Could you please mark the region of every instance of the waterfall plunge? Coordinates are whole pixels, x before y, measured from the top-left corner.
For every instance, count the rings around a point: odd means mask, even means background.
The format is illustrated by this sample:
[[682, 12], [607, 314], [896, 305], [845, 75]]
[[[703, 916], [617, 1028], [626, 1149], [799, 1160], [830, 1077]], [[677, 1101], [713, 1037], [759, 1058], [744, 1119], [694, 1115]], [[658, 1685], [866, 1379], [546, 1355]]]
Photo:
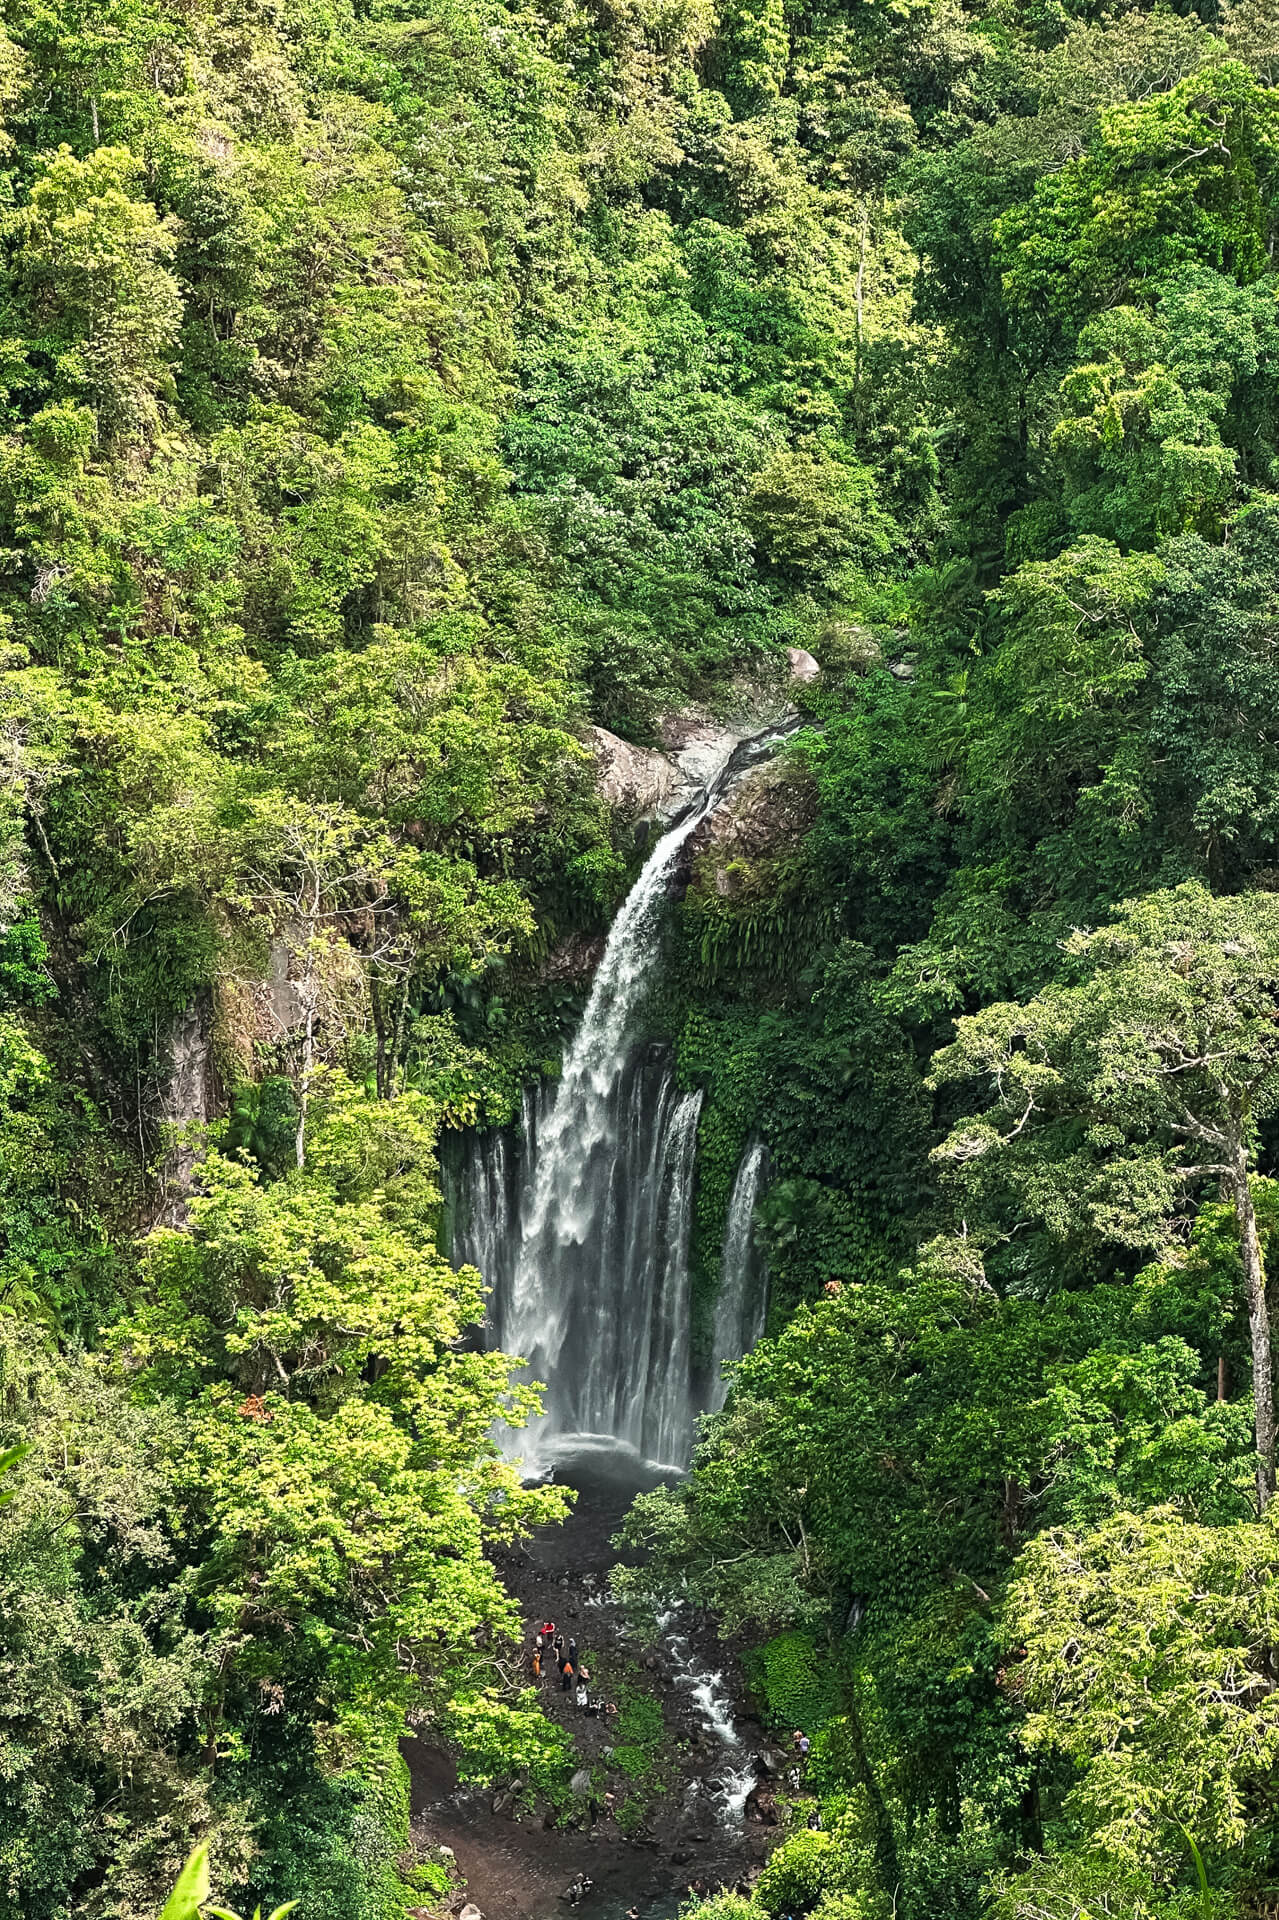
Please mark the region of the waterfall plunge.
[[742, 1358], [762, 1335], [766, 1310], [766, 1278], [763, 1263], [752, 1242], [753, 1215], [765, 1177], [767, 1152], [762, 1140], [749, 1143], [739, 1164], [728, 1207], [719, 1290], [715, 1305], [709, 1410], [718, 1410], [724, 1403], [728, 1384], [723, 1375], [724, 1364]]
[[[535, 1471], [589, 1442], [623, 1445], [645, 1460], [679, 1468], [687, 1464], [692, 1438], [688, 1245], [692, 1219], [696, 1134], [702, 1094], [678, 1092], [668, 1049], [637, 1044], [638, 1009], [657, 960], [668, 888], [682, 847], [745, 769], [767, 756], [785, 728], [739, 747], [687, 814], [656, 843], [613, 925], [586, 1007], [555, 1086], [524, 1101], [522, 1151], [503, 1133], [476, 1138], [463, 1178], [464, 1202], [454, 1244], [455, 1258], [475, 1263], [493, 1289], [493, 1323], [498, 1345], [528, 1362], [526, 1377], [546, 1382], [545, 1414], [526, 1429], [501, 1433], [502, 1446]], [[762, 1167], [762, 1149], [749, 1192], [730, 1213], [729, 1232], [742, 1215], [738, 1323], [749, 1284], [749, 1225]], [[717, 1316], [716, 1360], [741, 1356], [727, 1330], [722, 1354]]]

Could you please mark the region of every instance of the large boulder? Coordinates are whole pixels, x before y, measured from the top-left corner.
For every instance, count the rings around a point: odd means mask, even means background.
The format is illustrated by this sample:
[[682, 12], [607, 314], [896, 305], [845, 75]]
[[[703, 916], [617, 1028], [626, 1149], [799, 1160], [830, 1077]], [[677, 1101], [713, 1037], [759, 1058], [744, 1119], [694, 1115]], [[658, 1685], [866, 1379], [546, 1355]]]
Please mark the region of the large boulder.
[[661, 811], [681, 783], [679, 772], [668, 755], [656, 749], [639, 747], [600, 727], [590, 728], [590, 744], [596, 760], [599, 790], [606, 802], [628, 816], [637, 817]]

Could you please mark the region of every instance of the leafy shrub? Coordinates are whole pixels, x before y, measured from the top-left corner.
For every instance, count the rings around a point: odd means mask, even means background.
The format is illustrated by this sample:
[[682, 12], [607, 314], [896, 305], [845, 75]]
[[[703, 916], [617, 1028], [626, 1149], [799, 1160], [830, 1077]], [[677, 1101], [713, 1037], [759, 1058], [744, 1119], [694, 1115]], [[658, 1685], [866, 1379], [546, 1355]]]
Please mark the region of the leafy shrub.
[[828, 1888], [836, 1867], [837, 1854], [833, 1838], [828, 1832], [805, 1830], [794, 1835], [775, 1851], [762, 1872], [755, 1891], [756, 1904], [767, 1914], [778, 1917], [812, 1912]]
[[797, 1630], [780, 1634], [747, 1656], [748, 1673], [753, 1689], [762, 1698], [766, 1720], [775, 1727], [800, 1728], [811, 1734], [831, 1717], [837, 1707], [837, 1690], [828, 1664], [820, 1660], [810, 1634]]
[[887, 1920], [894, 1910], [889, 1897], [881, 1893], [840, 1891], [825, 1894], [814, 1911], [813, 1920]]

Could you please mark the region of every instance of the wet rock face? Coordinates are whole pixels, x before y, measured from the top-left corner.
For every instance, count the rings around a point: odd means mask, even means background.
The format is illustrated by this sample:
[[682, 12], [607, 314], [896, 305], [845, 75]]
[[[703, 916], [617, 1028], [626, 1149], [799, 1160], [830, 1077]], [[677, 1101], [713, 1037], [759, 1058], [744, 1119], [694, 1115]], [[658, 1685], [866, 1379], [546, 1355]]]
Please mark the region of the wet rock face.
[[605, 945], [604, 936], [575, 932], [557, 944], [548, 955], [541, 969], [540, 978], [545, 981], [574, 984], [585, 983], [592, 976], [602, 957]]
[[725, 899], [739, 898], [767, 884], [767, 866], [799, 843], [816, 814], [816, 791], [808, 776], [771, 761], [747, 774], [732, 797], [695, 832], [690, 843], [695, 886]]
[[678, 775], [679, 785], [689, 796], [707, 784], [724, 764], [740, 740], [755, 728], [743, 730], [717, 724], [695, 713], [684, 713], [666, 717], [659, 727], [659, 734], [673, 759]]

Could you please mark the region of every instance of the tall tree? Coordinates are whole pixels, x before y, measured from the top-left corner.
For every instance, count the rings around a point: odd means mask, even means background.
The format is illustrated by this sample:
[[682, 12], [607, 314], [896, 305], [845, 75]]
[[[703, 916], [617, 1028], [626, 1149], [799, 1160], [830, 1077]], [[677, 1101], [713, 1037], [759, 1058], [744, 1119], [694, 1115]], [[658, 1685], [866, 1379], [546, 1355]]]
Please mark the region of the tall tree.
[[1177, 1197], [1216, 1177], [1234, 1206], [1252, 1353], [1258, 1508], [1264, 1513], [1275, 1490], [1276, 1431], [1270, 1325], [1264, 1264], [1250, 1177], [1255, 1161], [1258, 1122], [1279, 1107], [1279, 897], [1261, 892], [1221, 900], [1191, 882], [1127, 905], [1111, 926], [1075, 934], [1066, 945], [1080, 970], [1076, 983], [1051, 986], [1024, 1005], [998, 1003], [958, 1023], [956, 1040], [934, 1060], [931, 1082], [937, 1089], [965, 1082], [987, 1097], [985, 1111], [959, 1122], [936, 1154], [985, 1213], [978, 1228], [998, 1236], [1003, 1202], [1062, 1238], [1080, 1215], [1095, 1232], [1136, 1250], [1171, 1240], [1189, 1208]]

